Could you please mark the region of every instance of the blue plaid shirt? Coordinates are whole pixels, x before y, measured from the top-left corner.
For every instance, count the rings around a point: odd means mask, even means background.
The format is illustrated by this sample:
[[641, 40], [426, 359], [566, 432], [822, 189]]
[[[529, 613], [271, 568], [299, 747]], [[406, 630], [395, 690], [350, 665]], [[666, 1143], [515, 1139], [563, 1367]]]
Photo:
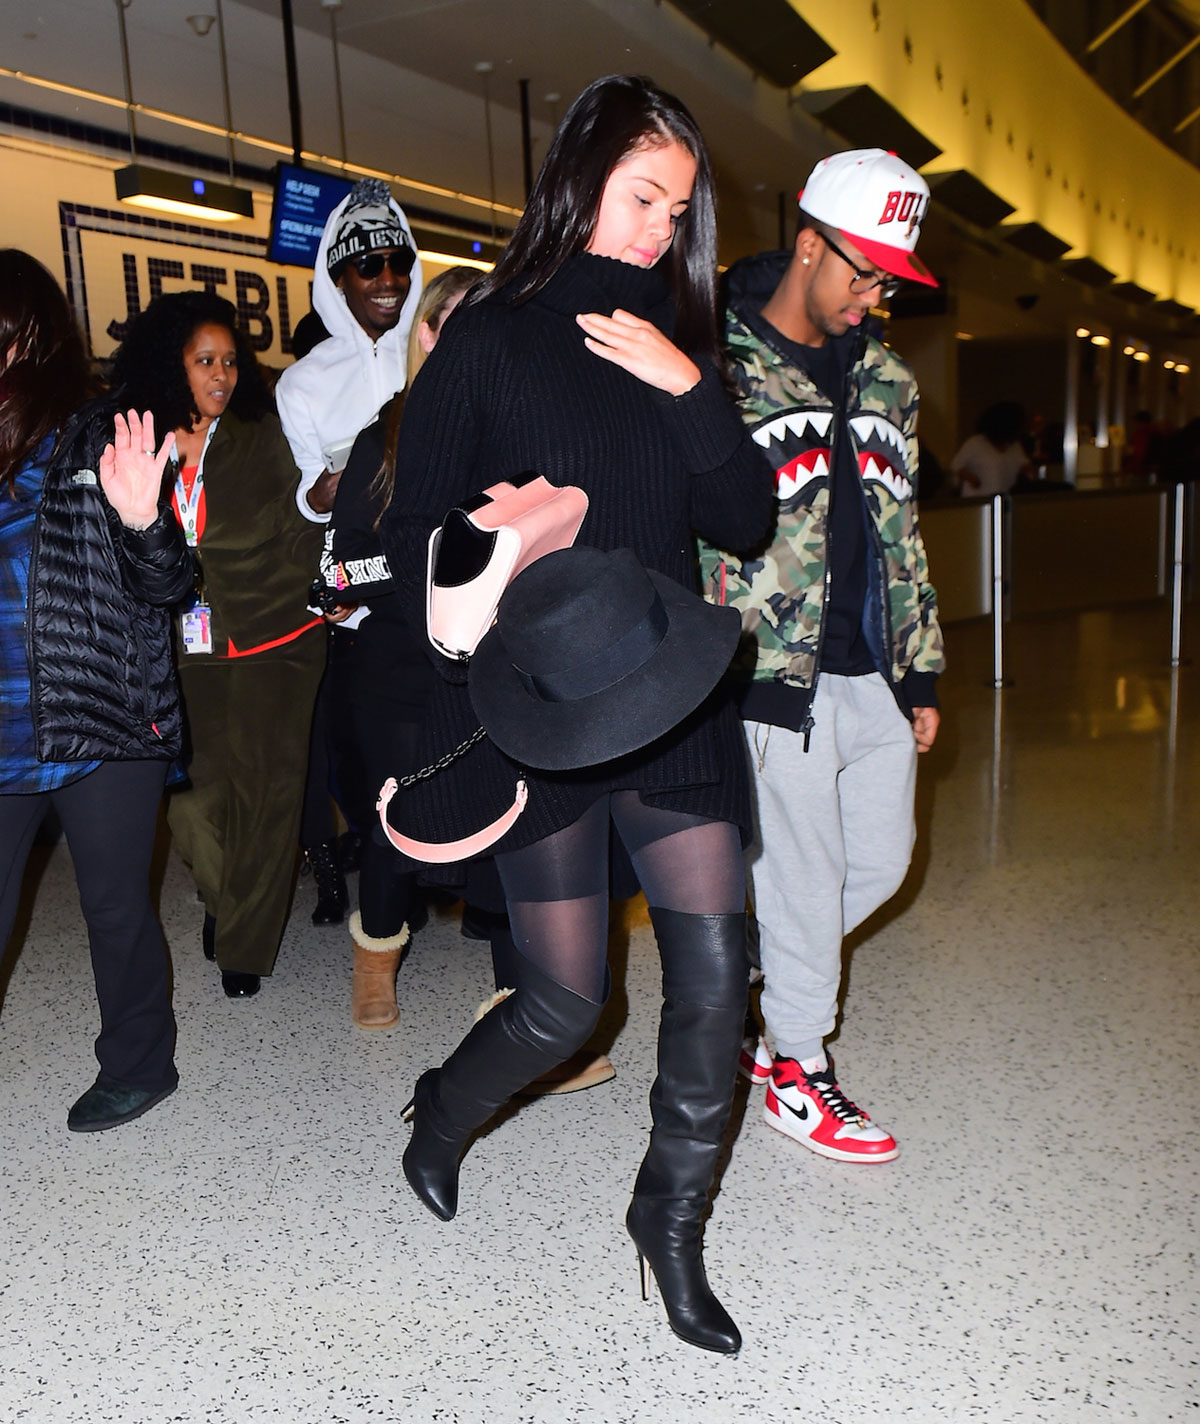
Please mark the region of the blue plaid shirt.
[[27, 657], [25, 624], [32, 540], [46, 469], [54, 444], [53, 434], [42, 441], [16, 478], [14, 495], [0, 490], [0, 794], [27, 794], [51, 791], [91, 772], [101, 764], [97, 761], [62, 763], [38, 761], [31, 709], [30, 674]]

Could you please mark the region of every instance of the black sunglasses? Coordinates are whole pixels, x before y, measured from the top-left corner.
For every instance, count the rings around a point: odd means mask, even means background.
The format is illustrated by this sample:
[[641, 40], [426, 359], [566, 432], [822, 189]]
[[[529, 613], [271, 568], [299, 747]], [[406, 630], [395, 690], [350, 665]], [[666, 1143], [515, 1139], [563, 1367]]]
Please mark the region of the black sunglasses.
[[386, 265], [394, 276], [408, 276], [414, 264], [415, 255], [411, 248], [395, 248], [386, 253], [380, 252], [361, 255], [349, 259], [361, 279], [371, 280], [379, 276]]
[[850, 267], [854, 274], [850, 283], [850, 290], [856, 294], [863, 294], [878, 286], [880, 299], [885, 300], [895, 295], [900, 289], [901, 281], [891, 274], [862, 270], [822, 231], [818, 230], [818, 234], [834, 254]]

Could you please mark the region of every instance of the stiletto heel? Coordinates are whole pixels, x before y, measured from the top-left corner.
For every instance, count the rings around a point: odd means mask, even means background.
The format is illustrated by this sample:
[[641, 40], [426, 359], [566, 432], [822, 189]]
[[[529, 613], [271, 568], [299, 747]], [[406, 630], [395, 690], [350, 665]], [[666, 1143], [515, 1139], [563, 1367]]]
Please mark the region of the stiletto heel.
[[[627, 1216], [627, 1227], [637, 1249], [644, 1300], [649, 1300], [651, 1283], [656, 1284], [664, 1316], [673, 1331], [687, 1343], [722, 1354], [737, 1354], [743, 1341], [736, 1325], [711, 1290], [705, 1274], [701, 1250], [699, 1214], [691, 1212], [689, 1204], [669, 1201], [651, 1203], [635, 1198]], [[651, 1251], [656, 1253], [657, 1266], [651, 1261]]]
[[[650, 1303], [655, 1292], [657, 1281], [649, 1261], [639, 1249], [637, 1253], [643, 1303]], [[664, 1321], [674, 1329], [665, 1299], [660, 1289], [657, 1293], [658, 1306]], [[686, 1335], [680, 1338], [688, 1339]]]

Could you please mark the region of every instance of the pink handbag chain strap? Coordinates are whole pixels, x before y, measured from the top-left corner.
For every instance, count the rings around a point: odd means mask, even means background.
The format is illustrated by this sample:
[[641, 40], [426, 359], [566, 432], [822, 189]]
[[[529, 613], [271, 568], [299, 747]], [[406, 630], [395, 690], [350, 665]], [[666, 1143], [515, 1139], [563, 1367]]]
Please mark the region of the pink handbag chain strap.
[[406, 836], [394, 829], [387, 818], [387, 809], [398, 788], [411, 786], [434, 775], [461, 757], [487, 735], [481, 725], [473, 734], [436, 762], [399, 780], [390, 777], [381, 788], [376, 807], [381, 826], [388, 840], [398, 851], [417, 861], [433, 864], [450, 864], [479, 854], [494, 844], [513, 826], [523, 811], [528, 799], [527, 784], [523, 778], [517, 780], [513, 802], [495, 821], [470, 836], [447, 842], [429, 842]]
[[455, 748], [437, 761], [422, 769], [399, 778], [396, 784], [398, 788], [406, 788], [431, 777], [464, 755], [487, 736], [485, 728], [481, 725], [466, 739]]

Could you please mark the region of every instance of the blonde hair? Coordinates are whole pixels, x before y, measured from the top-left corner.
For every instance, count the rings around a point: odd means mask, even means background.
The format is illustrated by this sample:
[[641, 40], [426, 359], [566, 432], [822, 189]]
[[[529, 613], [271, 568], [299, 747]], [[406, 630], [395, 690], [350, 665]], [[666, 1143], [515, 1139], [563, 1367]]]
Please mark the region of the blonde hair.
[[447, 308], [451, 302], [474, 286], [482, 275], [477, 269], [465, 266], [453, 266], [440, 273], [424, 287], [409, 334], [407, 352], [407, 381], [409, 386], [429, 355], [420, 343], [419, 330], [423, 322], [432, 332], [438, 333]]
[[[428, 356], [419, 339], [419, 328], [424, 323], [437, 335], [449, 305], [476, 284], [481, 274], [477, 269], [465, 266], [454, 266], [440, 273], [425, 286], [414, 316], [407, 347], [407, 387], [411, 385]], [[400, 423], [405, 402], [404, 392], [392, 398], [386, 419], [384, 452], [380, 468], [371, 484], [369, 493], [376, 501], [379, 510], [374, 526], [377, 530], [383, 513], [390, 503], [394, 487], [396, 456]]]

